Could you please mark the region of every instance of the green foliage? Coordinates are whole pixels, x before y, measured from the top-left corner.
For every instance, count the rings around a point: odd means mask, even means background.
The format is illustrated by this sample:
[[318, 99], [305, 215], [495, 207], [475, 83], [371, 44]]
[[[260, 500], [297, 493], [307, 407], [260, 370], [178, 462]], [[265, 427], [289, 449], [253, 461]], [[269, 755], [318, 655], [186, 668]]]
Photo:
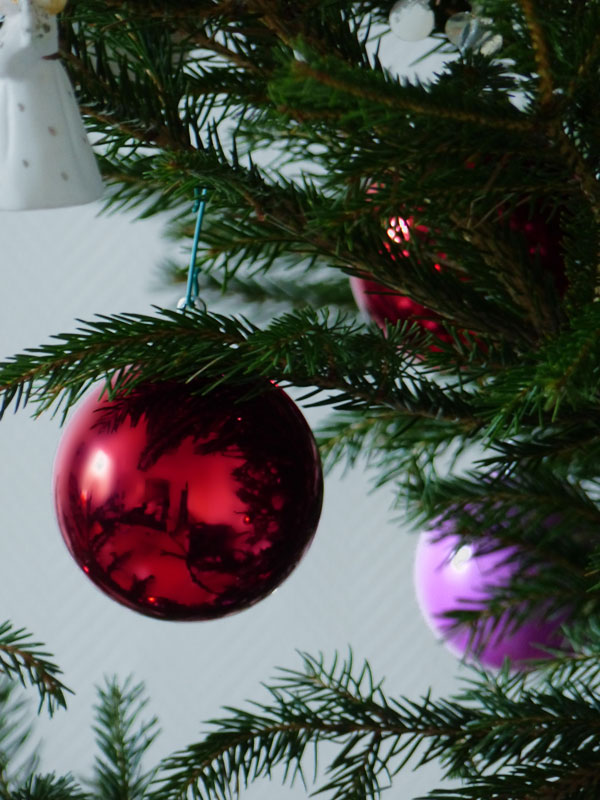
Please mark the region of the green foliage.
[[145, 772], [143, 766], [143, 759], [147, 751], [158, 734], [158, 724], [155, 716], [142, 723], [139, 718], [148, 703], [143, 684], [134, 685], [130, 677], [121, 686], [114, 677], [107, 681], [105, 688], [98, 688], [99, 702], [96, 708], [96, 741], [102, 756], [96, 758], [95, 773], [92, 783], [95, 795], [105, 800], [144, 800], [153, 777], [153, 771]]
[[0, 799], [5, 800], [115, 800], [140, 800], [147, 797], [156, 770], [145, 770], [143, 760], [158, 733], [156, 717], [145, 720], [140, 719], [147, 705], [144, 686], [127, 679], [121, 684], [114, 678], [98, 689], [98, 703], [95, 709], [96, 723], [94, 727], [99, 754], [96, 758], [93, 778], [84, 782], [91, 788], [87, 793], [70, 774], [62, 776], [37, 772], [39, 765], [36, 751], [30, 752], [29, 742], [32, 731], [27, 706], [23, 698], [14, 696], [16, 684], [10, 681], [0, 683]]
[[[531, 687], [528, 677], [481, 674], [450, 700], [433, 700], [429, 695], [418, 700], [388, 699], [366, 663], [357, 669], [350, 658], [345, 661], [335, 659], [331, 665], [304, 654], [302, 670], [285, 670], [267, 687], [271, 698], [268, 703], [256, 703], [249, 709], [229, 709], [229, 716], [214, 720], [204, 739], [166, 760], [155, 797], [173, 798], [230, 798], [258, 777], [270, 777], [275, 767], [287, 783], [299, 777], [309, 785], [307, 762], [312, 763], [313, 790], [333, 798], [376, 798], [406, 764], [418, 766], [438, 758], [444, 766], [446, 777], [468, 782], [464, 789], [434, 791], [429, 797], [478, 798], [592, 798], [597, 796], [597, 768], [596, 733], [598, 708], [597, 671], [593, 684], [577, 679], [575, 667], [571, 678], [559, 690], [542, 677]], [[328, 761], [317, 770], [317, 759], [325, 753]]]
[[345, 408], [393, 407], [400, 413], [428, 418], [442, 416], [459, 429], [477, 426], [468, 409], [469, 395], [464, 391], [443, 387], [412, 369], [414, 355], [410, 343], [403, 343], [403, 328], [390, 329], [388, 337], [365, 329], [340, 315], [306, 309], [282, 315], [262, 330], [246, 320], [202, 312], [179, 313], [162, 310], [159, 316], [121, 315], [86, 322], [79, 332], [53, 337], [59, 341], [25, 352], [0, 365], [0, 379], [3, 390], [3, 413], [13, 402], [17, 407], [35, 401], [42, 410], [62, 401], [66, 411], [97, 379], [105, 378], [113, 393], [151, 378], [189, 380], [203, 378], [202, 391], [225, 380], [247, 385], [261, 375], [308, 387], [316, 386], [327, 395], [321, 402]]
[[35, 775], [30, 778], [20, 787], [9, 796], [14, 800], [90, 800], [89, 795], [82, 791], [73, 778], [69, 777], [58, 777], [53, 773], [46, 775]]
[[[314, 276], [298, 270], [277, 278], [273, 275], [236, 275], [228, 278], [226, 291], [221, 282], [213, 273], [200, 273], [199, 278], [200, 296], [209, 306], [230, 292], [235, 295], [236, 299], [244, 299], [247, 309], [256, 311], [254, 315], [268, 319], [273, 316], [273, 311], [291, 307], [300, 308], [308, 306], [314, 309], [329, 306], [334, 306], [348, 312], [354, 312], [356, 307], [347, 281], [340, 276], [331, 275], [325, 271]], [[174, 263], [165, 264], [165, 273], [172, 281], [181, 283], [187, 279], [188, 266], [183, 268]]]
[[19, 785], [37, 768], [37, 756], [35, 750], [31, 751], [30, 744], [32, 729], [29, 718], [28, 705], [25, 699], [17, 694], [17, 684], [7, 679], [0, 682], [0, 797], [5, 800], [11, 797], [11, 787]]
[[[121, 685], [111, 679], [99, 691], [96, 730], [100, 753], [88, 794], [69, 775], [37, 774], [32, 762], [28, 773], [8, 782], [0, 771], [0, 796], [20, 800], [155, 798], [161, 800], [192, 798], [232, 798], [256, 779], [280, 776], [286, 784], [297, 781], [332, 798], [377, 798], [403, 768], [440, 760], [447, 778], [460, 781], [461, 788], [437, 790], [427, 795], [432, 798], [579, 798], [591, 800], [597, 791], [597, 747], [599, 665], [596, 652], [585, 657], [567, 654], [547, 663], [536, 673], [474, 674], [453, 698], [437, 700], [428, 695], [418, 700], [388, 697], [367, 663], [355, 665], [351, 652], [346, 660], [335, 657], [331, 663], [303, 654], [300, 670], [283, 669], [267, 687], [269, 700], [241, 709], [226, 709], [228, 715], [211, 721], [203, 740], [164, 759], [155, 769], [146, 772], [141, 762], [156, 734], [156, 720], [140, 721], [146, 707], [143, 687], [128, 681]], [[8, 702], [13, 690], [4, 687], [0, 695], [0, 752], [13, 756], [27, 739], [21, 732], [22, 705]]]
[[[246, 303], [261, 317], [185, 312], [100, 317], [0, 363], [0, 413], [31, 404], [37, 413], [52, 408], [65, 413], [98, 380], [111, 397], [141, 381], [178, 380], [203, 393], [222, 381], [237, 384], [245, 392], [262, 391], [269, 380], [305, 389], [304, 401], [333, 407], [317, 438], [327, 466], [365, 461], [378, 484], [393, 483], [399, 507], [422, 526], [437, 517], [452, 521], [461, 537], [494, 548], [516, 547], [514, 580], [495, 590], [485, 610], [453, 613], [457, 624], [517, 625], [535, 610], [566, 617], [575, 655], [556, 653], [538, 677], [481, 676], [457, 698], [389, 701], [366, 667], [305, 657], [302, 671], [283, 672], [266, 702], [215, 721], [205, 739], [167, 760], [153, 789], [142, 761], [156, 733], [155, 720], [139, 723], [145, 704], [141, 687], [110, 681], [100, 692], [96, 729], [100, 751], [92, 787], [99, 798], [228, 798], [256, 778], [280, 770], [284, 780], [309, 780], [306, 764], [323, 743], [337, 751], [314, 784], [335, 800], [376, 798], [404, 764], [438, 759], [463, 788], [437, 790], [430, 798], [520, 800], [596, 800], [599, 794], [597, 753], [599, 612], [600, 432], [599, 398], [600, 108], [596, 98], [600, 62], [600, 2], [591, 0], [481, 0], [478, 6], [504, 40], [497, 57], [457, 52], [438, 30], [437, 39], [449, 62], [432, 81], [398, 79], [381, 63], [376, 46], [392, 2], [325, 0], [72, 0], [62, 17], [61, 48], [109, 186], [106, 211], [134, 210], [142, 218], [166, 212], [170, 237], [188, 243], [193, 235], [192, 198], [198, 186], [210, 190], [197, 264], [203, 290]], [[388, 326], [385, 332], [357, 321], [346, 280], [352, 275], [372, 279], [434, 311], [450, 335], [443, 343], [411, 321]], [[10, 677], [35, 686], [51, 712], [66, 701], [58, 669], [26, 632], [0, 626], [0, 668]], [[69, 777], [20, 775], [0, 783], [3, 798], [87, 797]], [[24, 737], [0, 716], [1, 767], [13, 766]], [[390, 217], [411, 219], [411, 237], [395, 242], [385, 236]], [[526, 233], [527, 226], [560, 234], [535, 247]], [[477, 460], [465, 471], [458, 460], [472, 454]], [[549, 268], [544, 247], [560, 251]], [[9, 720], [10, 694], [0, 694]]]
[[[243, 709], [227, 709], [228, 715], [210, 722], [210, 729], [201, 741], [163, 760], [153, 771], [144, 771], [141, 762], [156, 733], [156, 720], [139, 721], [146, 705], [143, 686], [109, 680], [99, 692], [96, 732], [101, 755], [97, 759], [91, 794], [85, 793], [71, 777], [30, 773], [14, 783], [3, 782], [0, 795], [21, 800], [137, 798], [231, 798], [258, 778], [281, 776], [284, 782], [299, 780], [332, 798], [377, 798], [407, 763], [416, 766], [440, 759], [447, 778], [461, 779], [463, 788], [434, 790], [430, 798], [577, 798], [592, 800], [597, 790], [597, 755], [595, 741], [598, 713], [598, 653], [586, 656], [566, 655], [547, 663], [540, 672], [510, 676], [507, 671], [495, 676], [484, 673], [474, 676], [455, 697], [446, 700], [389, 698], [367, 664], [355, 666], [351, 653], [346, 660], [335, 658], [329, 665], [321, 658], [303, 655], [301, 670], [283, 670], [268, 686], [269, 700]], [[21, 706], [6, 704], [12, 690], [3, 689], [0, 736], [5, 754], [19, 751], [25, 737], [20, 732], [13, 743], [5, 744], [20, 724]]]
[[20, 681], [23, 685], [30, 684], [37, 689], [40, 701], [40, 709], [45, 704], [50, 715], [59, 707], [66, 707], [66, 699], [65, 694], [70, 691], [61, 681], [58, 676], [63, 671], [49, 659], [49, 654], [42, 649], [43, 645], [31, 640], [31, 634], [23, 629], [17, 629], [9, 622], [5, 622], [0, 625], [0, 669], [6, 677]]

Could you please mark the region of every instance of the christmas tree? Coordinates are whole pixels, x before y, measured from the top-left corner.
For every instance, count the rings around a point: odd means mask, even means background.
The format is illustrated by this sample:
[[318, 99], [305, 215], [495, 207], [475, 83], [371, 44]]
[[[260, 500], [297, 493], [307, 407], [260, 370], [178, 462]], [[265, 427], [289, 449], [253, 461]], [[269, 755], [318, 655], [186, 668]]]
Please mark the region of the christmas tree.
[[[154, 437], [142, 447], [144, 463], [152, 463], [159, 440], [180, 451], [187, 409], [237, 408], [231, 426], [198, 433], [203, 457], [213, 457], [221, 433], [236, 449], [235, 477], [244, 487], [249, 526], [271, 545], [289, 489], [274, 489], [284, 470], [263, 459], [289, 437], [276, 428], [278, 387], [298, 389], [299, 402], [330, 408], [315, 434], [325, 467], [366, 461], [378, 487], [387, 487], [415, 527], [436, 533], [421, 541], [421, 605], [445, 639], [488, 670], [474, 666], [461, 690], [447, 698], [390, 696], [367, 661], [348, 656], [306, 654], [267, 684], [267, 700], [225, 710], [198, 740], [156, 764], [151, 756], [157, 729], [140, 682], [110, 678], [99, 692], [95, 728], [99, 754], [89, 782], [42, 771], [29, 748], [28, 721], [17, 684], [38, 690], [41, 710], [67, 707], [68, 691], [54, 657], [13, 621], [1, 625], [0, 795], [7, 798], [227, 798], [267, 776], [336, 798], [375, 797], [401, 779], [403, 770], [437, 761], [449, 781], [426, 796], [451, 799], [597, 798], [600, 784], [598, 749], [598, 520], [598, 269], [600, 210], [596, 84], [600, 58], [600, 4], [595, 0], [400, 1], [394, 5], [332, 0], [72, 0], [60, 15], [60, 58], [68, 70], [106, 185], [106, 209], [168, 220], [168, 235], [192, 251], [192, 270], [182, 308], [100, 316], [0, 363], [1, 412], [23, 408], [63, 414], [69, 431], [72, 407], [99, 381], [115, 414], [105, 425], [114, 432], [146, 415]], [[250, 577], [241, 601], [230, 586], [249, 556], [231, 525], [197, 524], [185, 558], [169, 548], [189, 523], [191, 486], [184, 482], [176, 508], [158, 480], [146, 485], [143, 505], [125, 510], [112, 499], [103, 519], [68, 476], [60, 501], [79, 509], [62, 527], [97, 524], [94, 552], [73, 553], [98, 584], [102, 549], [108, 541], [108, 594], [117, 595], [118, 577], [140, 537], [118, 552], [113, 538], [117, 524], [160, 528], [160, 514], [174, 514], [177, 528], [159, 547], [220, 602], [217, 616], [253, 603], [273, 587], [270, 576], [254, 595]], [[397, 78], [382, 64], [376, 42], [390, 22], [401, 38], [427, 37], [444, 62], [432, 81]], [[302, 542], [276, 578], [283, 580], [310, 541], [320, 499], [318, 480], [287, 471], [304, 490], [289, 515], [288, 529], [306, 512]], [[186, 603], [203, 619], [199, 602], [150, 595], [151, 580], [141, 579], [116, 598], [150, 615], [174, 618]], [[460, 574], [472, 562], [490, 565], [484, 593], [462, 583], [442, 615], [432, 599], [448, 564]], [[177, 386], [177, 405], [155, 420], [139, 398], [155, 398]], [[542, 640], [536, 658], [507, 646], [532, 624]], [[1, 74], [5, 120], [28, 109], [8, 106], [15, 76]], [[258, 432], [241, 439], [236, 427], [255, 407]], [[198, 299], [230, 300], [237, 313], [217, 313]], [[2, 190], [14, 165], [5, 147]], [[184, 265], [172, 261], [171, 278], [186, 280]], [[268, 439], [263, 397], [276, 433]], [[352, 292], [371, 321], [358, 317]], [[450, 541], [441, 561], [427, 559]], [[12, 0], [0, 5], [9, 25]], [[61, 167], [57, 180], [68, 183], [72, 176]]]

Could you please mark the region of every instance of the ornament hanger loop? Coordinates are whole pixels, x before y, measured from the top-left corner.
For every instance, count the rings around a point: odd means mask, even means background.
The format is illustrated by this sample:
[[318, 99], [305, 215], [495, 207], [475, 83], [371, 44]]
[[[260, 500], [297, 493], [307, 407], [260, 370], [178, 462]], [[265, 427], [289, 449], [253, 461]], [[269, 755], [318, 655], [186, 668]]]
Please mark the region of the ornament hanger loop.
[[196, 188], [194, 192], [195, 198], [193, 209], [193, 213], [197, 214], [196, 224], [190, 259], [187, 282], [186, 295], [177, 303], [177, 308], [185, 312], [186, 309], [191, 308], [206, 310], [206, 304], [199, 296], [198, 270], [196, 264], [199, 240], [203, 222], [206, 205], [207, 191], [206, 187], [200, 189]]

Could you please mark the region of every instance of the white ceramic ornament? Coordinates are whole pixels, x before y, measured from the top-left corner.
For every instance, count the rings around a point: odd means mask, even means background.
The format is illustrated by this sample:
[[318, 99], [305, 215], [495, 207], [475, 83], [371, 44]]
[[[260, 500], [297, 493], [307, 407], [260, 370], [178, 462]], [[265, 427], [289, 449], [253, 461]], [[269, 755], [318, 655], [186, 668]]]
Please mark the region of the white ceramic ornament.
[[98, 167], [85, 130], [71, 84], [64, 68], [58, 59], [58, 33], [56, 17], [44, 9], [59, 10], [66, 4], [61, 0], [0, 0], [0, 14], [5, 16], [0, 32], [0, 210], [15, 210], [49, 208], [84, 204], [98, 199], [102, 195], [103, 186]]
[[390, 28], [396, 36], [404, 41], [419, 41], [428, 37], [434, 29], [435, 17], [428, 0], [398, 0], [391, 9], [389, 19]]

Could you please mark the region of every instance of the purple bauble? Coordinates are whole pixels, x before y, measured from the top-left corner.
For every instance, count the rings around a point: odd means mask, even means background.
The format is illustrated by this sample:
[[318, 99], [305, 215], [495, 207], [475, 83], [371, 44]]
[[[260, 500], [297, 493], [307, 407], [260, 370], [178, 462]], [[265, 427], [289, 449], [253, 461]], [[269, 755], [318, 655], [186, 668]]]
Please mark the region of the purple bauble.
[[[507, 657], [515, 668], [523, 668], [529, 660], [549, 657], [544, 648], [558, 649], [564, 646], [564, 637], [560, 631], [564, 616], [550, 618], [538, 616], [513, 629], [500, 623], [493, 631], [493, 621], [488, 619], [475, 626], [474, 636], [469, 626], [453, 627], [453, 619], [443, 615], [456, 610], [476, 610], [484, 608], [493, 588], [508, 585], [518, 566], [510, 558], [515, 552], [514, 548], [506, 548], [477, 555], [478, 543], [466, 544], [454, 533], [455, 525], [451, 519], [420, 535], [415, 562], [415, 582], [417, 601], [427, 622], [437, 636], [442, 638], [452, 652], [469, 660], [478, 660], [486, 667], [500, 667]], [[487, 550], [493, 541], [491, 537], [479, 544], [479, 548]]]

